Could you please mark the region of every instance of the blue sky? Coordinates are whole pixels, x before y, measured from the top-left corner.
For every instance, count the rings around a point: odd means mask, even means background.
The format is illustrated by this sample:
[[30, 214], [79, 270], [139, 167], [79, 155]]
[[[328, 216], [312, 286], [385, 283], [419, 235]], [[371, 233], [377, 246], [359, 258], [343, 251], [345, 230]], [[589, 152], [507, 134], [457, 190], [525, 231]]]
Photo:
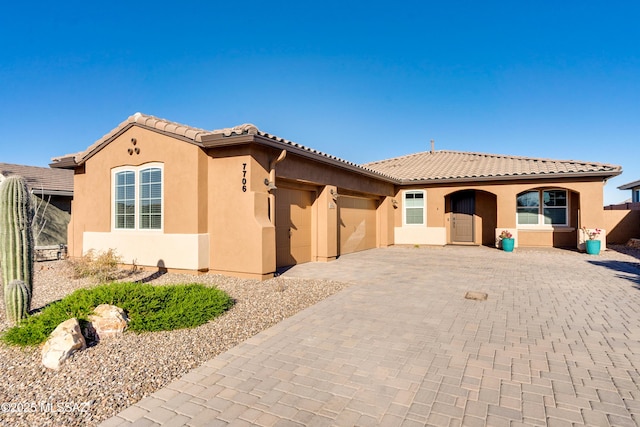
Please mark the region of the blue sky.
[[624, 173], [605, 185], [605, 203], [617, 203], [630, 197], [630, 191], [617, 191], [616, 186], [640, 179], [640, 5], [633, 1], [496, 1], [429, 1], [217, 2], [78, 2], [12, 2], [2, 7], [0, 27], [0, 162], [46, 166], [52, 157], [82, 150], [137, 111], [209, 130], [250, 122], [271, 133], [358, 163], [425, 151], [433, 138], [438, 149], [604, 162], [623, 166]]

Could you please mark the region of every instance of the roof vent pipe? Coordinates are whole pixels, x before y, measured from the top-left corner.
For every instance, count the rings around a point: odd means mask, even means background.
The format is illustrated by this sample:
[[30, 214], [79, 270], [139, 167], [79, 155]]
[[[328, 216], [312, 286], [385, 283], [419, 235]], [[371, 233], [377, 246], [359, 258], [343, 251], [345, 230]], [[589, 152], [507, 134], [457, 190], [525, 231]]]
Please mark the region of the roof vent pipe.
[[433, 153], [434, 153], [435, 149], [435, 142], [432, 138], [431, 140], [431, 148], [430, 152]]

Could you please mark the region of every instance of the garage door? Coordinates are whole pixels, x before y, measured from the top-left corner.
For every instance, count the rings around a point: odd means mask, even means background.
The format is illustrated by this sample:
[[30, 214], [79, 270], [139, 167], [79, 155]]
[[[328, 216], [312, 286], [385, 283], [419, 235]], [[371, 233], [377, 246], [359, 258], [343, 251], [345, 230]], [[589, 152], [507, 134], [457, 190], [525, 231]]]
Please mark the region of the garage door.
[[276, 192], [276, 267], [287, 266], [311, 261], [311, 241], [312, 219], [311, 208], [314, 197], [314, 193], [302, 190], [283, 188], [279, 186]]
[[339, 238], [340, 254], [346, 254], [376, 247], [376, 234], [377, 226], [376, 217], [377, 201], [372, 199], [348, 196], [341, 195], [338, 200], [339, 212]]

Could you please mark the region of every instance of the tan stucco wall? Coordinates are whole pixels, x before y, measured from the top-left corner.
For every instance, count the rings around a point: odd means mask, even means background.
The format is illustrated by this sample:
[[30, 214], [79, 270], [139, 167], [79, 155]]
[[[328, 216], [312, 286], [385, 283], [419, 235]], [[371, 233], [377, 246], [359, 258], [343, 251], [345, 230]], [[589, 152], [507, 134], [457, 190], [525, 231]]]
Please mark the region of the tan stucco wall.
[[[74, 177], [74, 196], [72, 220], [69, 226], [69, 254], [76, 258], [91, 248], [83, 246], [83, 232], [107, 232], [120, 233], [112, 230], [112, 169], [121, 166], [140, 166], [152, 162], [161, 163], [163, 167], [164, 221], [162, 234], [173, 234], [194, 235], [206, 232], [206, 213], [207, 205], [200, 202], [200, 198], [207, 194], [206, 156], [199, 147], [165, 135], [138, 127], [131, 127], [92, 157], [88, 159], [84, 165], [76, 170]], [[151, 231], [141, 230], [138, 235], [143, 239], [146, 234], [158, 234], [156, 230]], [[166, 250], [180, 250], [180, 248], [170, 248], [169, 243]], [[93, 248], [103, 251], [109, 247]], [[129, 149], [140, 151], [130, 154]], [[116, 251], [124, 249], [115, 247]], [[135, 146], [131, 140], [135, 138]]]
[[[270, 180], [270, 164], [279, 156], [281, 151], [255, 145], [210, 149], [208, 166], [209, 172], [209, 230], [211, 237], [211, 270], [215, 272], [253, 277], [270, 277], [276, 270], [276, 234], [274, 224], [275, 218], [270, 218], [269, 203], [277, 203], [278, 193], [283, 194], [285, 188], [298, 189], [312, 192], [311, 218], [313, 231], [311, 235], [311, 260], [316, 261], [329, 261], [338, 257], [338, 205], [331, 192], [364, 190], [369, 185], [378, 193], [393, 194], [393, 186], [389, 184], [382, 185], [374, 180], [360, 179], [354, 173], [318, 163], [297, 155], [290, 153], [275, 167], [277, 189], [269, 193], [265, 180]], [[243, 166], [246, 162], [246, 192], [242, 191]], [[391, 245], [388, 230], [379, 245]], [[277, 215], [274, 208], [272, 214]]]
[[209, 150], [208, 171], [209, 192], [208, 197], [208, 227], [211, 238], [210, 268], [214, 272], [260, 278], [275, 271], [275, 228], [269, 219], [268, 192], [263, 180], [268, 177], [268, 166], [269, 160], [266, 152], [254, 150], [247, 146], [213, 150]]
[[354, 192], [358, 192], [364, 195], [387, 196], [393, 196], [395, 191], [393, 184], [380, 180], [378, 180], [337, 167], [332, 167], [297, 155], [293, 153], [288, 153], [284, 161], [277, 166], [277, 174], [278, 178], [302, 182], [312, 183], [317, 185], [330, 184], [336, 187], [340, 190], [346, 190]]
[[337, 194], [337, 187], [332, 185], [328, 185], [321, 188], [316, 199], [317, 224], [321, 225], [317, 228], [317, 251], [315, 261], [325, 262], [333, 260], [338, 256], [338, 214], [337, 197], [334, 197], [331, 193]]
[[632, 238], [640, 238], [640, 210], [604, 210], [604, 226], [608, 230], [607, 235], [607, 243], [625, 244]]
[[475, 241], [483, 245], [495, 245], [494, 231], [497, 227], [496, 196], [491, 193], [483, 191], [478, 191], [476, 194], [476, 213], [475, 230], [476, 232]]
[[[491, 244], [501, 229], [517, 230], [516, 245], [525, 246], [545, 246], [576, 247], [578, 243], [577, 227], [584, 226], [591, 228], [604, 228], [605, 222], [603, 214], [603, 183], [600, 179], [536, 180], [481, 182], [473, 186], [469, 183], [396, 187], [396, 198], [398, 205], [394, 217], [396, 243], [434, 244], [438, 245], [450, 242], [450, 195], [459, 191], [476, 190], [476, 209], [474, 234], [476, 244]], [[570, 197], [569, 208], [569, 227], [544, 230], [517, 226], [516, 211], [516, 200], [519, 193], [529, 190], [555, 188], [569, 190]], [[403, 192], [407, 190], [425, 190], [427, 218], [425, 226], [403, 225]], [[410, 236], [414, 236], [414, 241], [410, 241]]]

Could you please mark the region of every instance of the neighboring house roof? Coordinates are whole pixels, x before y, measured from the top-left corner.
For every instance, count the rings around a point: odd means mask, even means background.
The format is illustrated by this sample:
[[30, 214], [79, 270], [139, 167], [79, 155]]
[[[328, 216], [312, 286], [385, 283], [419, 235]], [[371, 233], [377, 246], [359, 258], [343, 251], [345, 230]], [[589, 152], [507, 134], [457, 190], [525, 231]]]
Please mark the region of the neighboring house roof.
[[620, 166], [599, 163], [569, 160], [557, 160], [477, 153], [440, 150], [424, 152], [368, 163], [363, 166], [393, 176], [405, 183], [496, 180], [503, 179], [542, 178], [572, 176], [596, 176], [611, 177], [620, 174], [622, 170]]
[[86, 151], [54, 158], [50, 166], [54, 168], [73, 168], [83, 163], [120, 135], [133, 126], [138, 126], [177, 138], [204, 148], [229, 145], [250, 141], [280, 149], [286, 149], [302, 156], [398, 184], [427, 182], [495, 180], [499, 179], [600, 176], [607, 178], [621, 174], [621, 166], [571, 160], [567, 161], [449, 151], [439, 151], [425, 152], [359, 165], [348, 161], [262, 131], [252, 124], [245, 124], [235, 127], [209, 131], [146, 115], [139, 113], [135, 113], [93, 144]]
[[113, 140], [133, 126], [137, 126], [171, 136], [202, 147], [208, 147], [234, 144], [240, 141], [239, 137], [245, 136], [256, 137], [254, 141], [280, 149], [287, 149], [301, 155], [363, 173], [396, 182], [393, 178], [345, 160], [259, 130], [255, 125], [245, 124], [229, 128], [209, 131], [188, 126], [140, 113], [136, 113], [98, 140], [85, 151], [53, 158], [50, 167], [55, 168], [73, 168], [85, 162]]
[[37, 194], [54, 195], [73, 196], [73, 180], [74, 172], [70, 170], [59, 169], [3, 163], [0, 163], [0, 173], [4, 178], [14, 175], [22, 176], [26, 180], [27, 184], [32, 191]]
[[630, 190], [640, 186], [640, 180], [638, 180], [633, 182], [632, 182], [622, 185], [618, 187], [617, 188], [621, 190]]

